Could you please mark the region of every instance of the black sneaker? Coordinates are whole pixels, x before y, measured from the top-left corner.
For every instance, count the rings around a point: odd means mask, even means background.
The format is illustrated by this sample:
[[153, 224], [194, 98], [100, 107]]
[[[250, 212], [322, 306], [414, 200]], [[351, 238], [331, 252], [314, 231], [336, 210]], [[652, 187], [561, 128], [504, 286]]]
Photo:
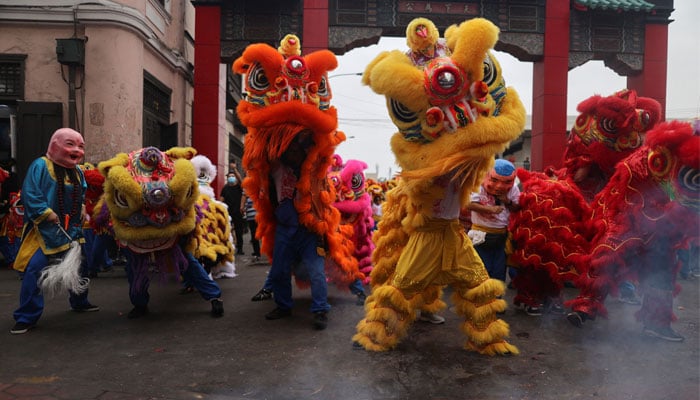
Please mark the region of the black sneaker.
[[94, 305], [89, 303], [86, 304], [72, 307], [71, 310], [75, 312], [81, 313], [86, 312], [94, 312], [99, 311], [99, 306]]
[[323, 311], [319, 311], [314, 313], [313, 321], [313, 325], [314, 329], [318, 330], [322, 330], [326, 329], [328, 321], [327, 312]]
[[142, 317], [148, 314], [149, 312], [148, 307], [146, 306], [136, 306], [128, 313], [127, 318], [130, 319], [134, 319]]
[[10, 331], [11, 334], [16, 335], [27, 333], [28, 331], [34, 327], [34, 325], [29, 323], [17, 322]]
[[272, 298], [272, 291], [266, 289], [262, 289], [251, 298], [251, 301], [261, 301], [268, 300]]
[[184, 295], [192, 293], [194, 293], [195, 290], [194, 287], [190, 286], [185, 286], [187, 287], [183, 287], [179, 292], [179, 294]]
[[356, 305], [363, 306], [365, 303], [367, 296], [364, 292], [358, 292], [360, 293], [356, 293], [357, 298]]
[[573, 325], [577, 327], [582, 327], [583, 324], [586, 320], [591, 319], [586, 313], [578, 311], [574, 311], [567, 314], [567, 320]]
[[291, 310], [289, 309], [283, 309], [278, 307], [273, 310], [265, 315], [266, 320], [274, 320], [284, 318], [291, 316]]
[[222, 317], [224, 313], [223, 303], [224, 302], [219, 299], [215, 299], [211, 300], [211, 315], [216, 318]]
[[566, 311], [560, 302], [560, 300], [555, 298], [548, 298], [545, 302], [545, 306], [544, 306], [546, 313], [560, 315], [565, 315]]
[[542, 310], [540, 307], [532, 306], [526, 306], [525, 309], [525, 313], [530, 316], [541, 316], [542, 314]]
[[669, 341], [676, 342], [680, 342], [684, 341], [684, 337], [668, 326], [664, 327], [645, 327], [643, 331], [645, 335], [658, 338]]

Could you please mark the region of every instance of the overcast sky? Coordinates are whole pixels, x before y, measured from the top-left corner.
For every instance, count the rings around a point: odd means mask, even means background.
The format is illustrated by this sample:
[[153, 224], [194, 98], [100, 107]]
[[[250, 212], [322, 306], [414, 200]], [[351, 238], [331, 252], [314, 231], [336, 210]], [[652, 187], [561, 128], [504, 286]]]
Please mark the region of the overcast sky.
[[[347, 134], [348, 140], [340, 145], [337, 152], [345, 159], [360, 159], [368, 164], [368, 173], [378, 172], [379, 177], [387, 178], [398, 170], [389, 146], [390, 137], [396, 131], [387, 114], [384, 97], [376, 94], [361, 84], [361, 77], [355, 74], [363, 72], [367, 64], [381, 51], [398, 49], [403, 50], [407, 49], [404, 38], [382, 38], [377, 45], [356, 49], [338, 57], [339, 67], [329, 75], [333, 96], [332, 103], [338, 108], [339, 128]], [[700, 0], [674, 0], [675, 9], [671, 16], [674, 21], [669, 26], [669, 42], [666, 119], [690, 119], [700, 117]], [[590, 61], [569, 72], [567, 109], [569, 115], [576, 115], [576, 107], [579, 102], [595, 94], [608, 95], [626, 87], [626, 78], [618, 75], [603, 65], [602, 61]], [[532, 64], [521, 62], [506, 53], [495, 52], [503, 69], [507, 84], [517, 89], [529, 115], [532, 108]]]

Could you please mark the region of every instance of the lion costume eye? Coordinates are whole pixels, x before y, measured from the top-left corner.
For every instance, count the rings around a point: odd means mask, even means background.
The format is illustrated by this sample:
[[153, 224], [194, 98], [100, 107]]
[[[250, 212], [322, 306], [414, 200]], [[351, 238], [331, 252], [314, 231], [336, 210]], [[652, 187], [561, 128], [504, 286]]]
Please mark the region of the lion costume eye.
[[680, 187], [684, 190], [697, 193], [700, 192], [700, 170], [688, 167], [689, 166], [684, 166], [679, 169], [678, 176], [678, 183]]
[[418, 115], [414, 112], [409, 109], [401, 103], [394, 99], [390, 99], [390, 107], [389, 112], [392, 114], [393, 118], [402, 123], [409, 124], [414, 122], [418, 120]]
[[613, 119], [605, 118], [601, 118], [598, 123], [599, 128], [601, 133], [606, 136], [611, 137], [617, 135], [617, 127], [615, 122]]
[[318, 85], [318, 93], [317, 91], [318, 96], [322, 97], [326, 97], [330, 96], [330, 92], [327, 80], [327, 76], [324, 75], [321, 79]]
[[266, 75], [264, 70], [259, 63], [255, 63], [250, 69], [247, 75], [247, 83], [249, 88], [256, 91], [267, 91], [270, 87], [270, 83]]
[[114, 202], [118, 207], [123, 208], [129, 208], [129, 206], [128, 202], [126, 198], [119, 190], [115, 190], [114, 193]]
[[496, 80], [498, 75], [496, 68], [491, 58], [488, 54], [484, 61], [484, 73], [483, 82], [487, 84], [487, 86], [492, 87]]
[[332, 185], [337, 189], [340, 187], [340, 179], [337, 175], [333, 175], [329, 177], [330, 180]]
[[351, 182], [351, 184], [353, 192], [357, 192], [361, 191], [364, 187], [364, 180], [362, 174], [353, 174]]

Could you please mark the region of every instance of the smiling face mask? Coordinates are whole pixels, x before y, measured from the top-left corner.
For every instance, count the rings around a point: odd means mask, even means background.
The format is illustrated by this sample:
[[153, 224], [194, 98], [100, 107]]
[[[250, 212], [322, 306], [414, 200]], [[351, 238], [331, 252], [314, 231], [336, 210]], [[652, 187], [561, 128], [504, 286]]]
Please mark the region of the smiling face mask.
[[78, 132], [69, 128], [61, 128], [54, 132], [51, 138], [46, 155], [48, 159], [56, 164], [66, 168], [74, 168], [84, 159], [84, 141], [82, 135]]
[[487, 193], [496, 196], [502, 196], [507, 194], [513, 186], [515, 181], [515, 166], [510, 162], [503, 159], [497, 159], [495, 162], [494, 167], [487, 175], [483, 183], [484, 188]]

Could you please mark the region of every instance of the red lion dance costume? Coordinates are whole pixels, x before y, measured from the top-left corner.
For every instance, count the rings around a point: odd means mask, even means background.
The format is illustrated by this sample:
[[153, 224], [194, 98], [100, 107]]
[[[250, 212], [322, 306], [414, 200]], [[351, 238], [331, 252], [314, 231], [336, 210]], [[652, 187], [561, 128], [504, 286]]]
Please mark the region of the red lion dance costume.
[[647, 133], [644, 146], [619, 163], [608, 185], [593, 199], [591, 220], [597, 233], [591, 242], [590, 250], [580, 261], [588, 267], [576, 282], [581, 291], [576, 298], [566, 303], [573, 311], [567, 318], [578, 327], [586, 320], [595, 318], [599, 314], [607, 317], [604, 301], [609, 292], [615, 292], [621, 282], [628, 279], [640, 281], [644, 295], [642, 307], [635, 315], [643, 323], [645, 334], [679, 342], [684, 338], [672, 330], [669, 324], [676, 319], [673, 313], [673, 294], [679, 290], [675, 283], [679, 265], [676, 258], [677, 250], [699, 240], [700, 185], [700, 133], [684, 122], [674, 121], [660, 124]]
[[541, 307], [558, 306], [561, 302], [560, 295], [564, 283], [576, 281], [584, 266], [581, 259], [589, 250], [591, 241], [595, 233], [590, 222], [592, 212], [590, 203], [595, 195], [607, 184], [614, 172], [616, 164], [642, 145], [642, 135], [660, 119], [660, 104], [653, 99], [637, 96], [635, 91], [622, 90], [610, 96], [595, 95], [581, 102], [577, 108], [580, 114], [571, 130], [564, 158], [564, 168], [557, 170], [550, 168], [543, 173], [518, 169], [518, 175], [522, 184], [520, 200], [521, 210], [511, 214], [509, 229], [513, 236], [514, 252], [511, 256], [511, 263], [518, 267], [518, 273], [512, 282], [517, 291], [514, 301], [516, 306]]
[[[344, 133], [337, 130], [337, 110], [330, 105], [331, 95], [327, 73], [337, 67], [337, 60], [332, 52], [325, 50], [316, 51], [303, 57], [298, 55], [298, 41], [288, 36], [282, 41], [283, 45], [294, 43], [294, 49], [290, 50], [283, 46], [277, 49], [263, 43], [249, 45], [231, 67], [235, 73], [246, 75], [245, 86], [246, 98], [238, 104], [237, 111], [239, 117], [248, 130], [245, 143], [243, 165], [247, 172], [243, 187], [252, 200], [257, 211], [258, 229], [256, 235], [262, 240], [261, 249], [272, 261], [276, 224], [273, 204], [270, 197], [272, 163], [279, 159], [301, 130], [310, 130], [312, 143], [301, 166], [300, 175], [295, 187], [297, 195], [294, 204], [299, 217], [299, 223], [324, 239], [327, 257], [332, 257], [334, 268], [326, 270], [327, 279], [346, 291], [349, 284], [365, 276], [357, 269], [357, 262], [352, 255], [352, 241], [339, 230], [340, 214], [332, 205], [336, 196], [326, 177], [336, 146], [346, 139]], [[297, 275], [297, 285], [307, 286]]]
[[[580, 295], [564, 304], [573, 310], [567, 317], [576, 327], [598, 315], [607, 316], [604, 301], [609, 293], [616, 294], [620, 283], [629, 280], [641, 282], [644, 297], [643, 306], [636, 316], [643, 322], [646, 334], [676, 341], [683, 338], [671, 329], [674, 281], [677, 270], [676, 252], [698, 238], [698, 178], [700, 138], [687, 123], [670, 122], [656, 125], [660, 114], [659, 104], [651, 99], [639, 97], [632, 91], [622, 91], [606, 98], [595, 96], [578, 105], [582, 115], [578, 117], [572, 132], [563, 170], [540, 173], [519, 172], [524, 187], [521, 199], [522, 210], [512, 216], [510, 225], [516, 248], [511, 260], [520, 268], [513, 285], [519, 290], [513, 302], [537, 306], [551, 298], [559, 297], [564, 281], [573, 281], [580, 290]], [[642, 135], [646, 132], [646, 140], [642, 147]]]

